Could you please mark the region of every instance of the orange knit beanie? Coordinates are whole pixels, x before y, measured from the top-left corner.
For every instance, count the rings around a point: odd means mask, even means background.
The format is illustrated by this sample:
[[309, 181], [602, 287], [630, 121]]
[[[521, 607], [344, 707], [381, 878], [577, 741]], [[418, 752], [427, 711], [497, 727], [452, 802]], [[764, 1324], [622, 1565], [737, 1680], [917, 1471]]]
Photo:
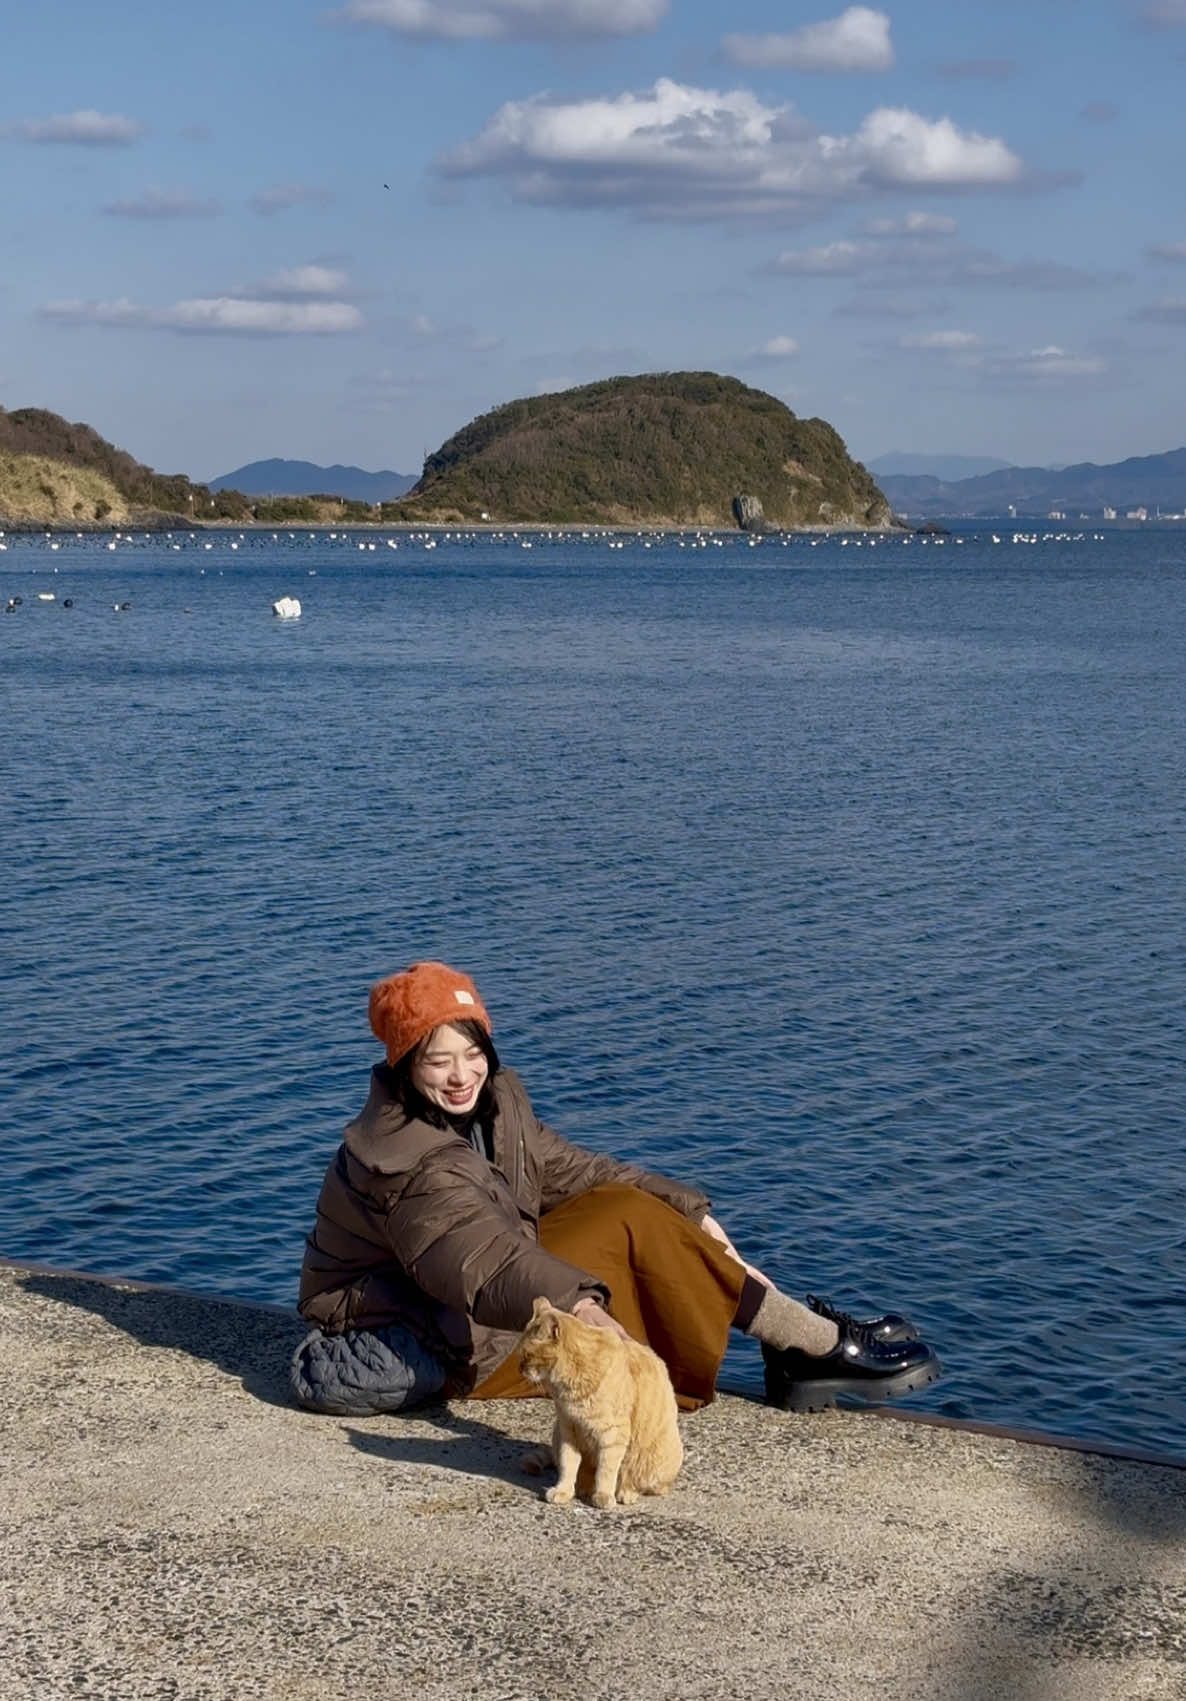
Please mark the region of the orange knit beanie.
[[408, 969], [373, 984], [369, 999], [369, 1021], [375, 1035], [385, 1046], [389, 1063], [394, 1064], [438, 1026], [463, 1020], [477, 1020], [489, 1034], [492, 1025], [473, 979], [442, 963], [427, 961], [412, 964]]

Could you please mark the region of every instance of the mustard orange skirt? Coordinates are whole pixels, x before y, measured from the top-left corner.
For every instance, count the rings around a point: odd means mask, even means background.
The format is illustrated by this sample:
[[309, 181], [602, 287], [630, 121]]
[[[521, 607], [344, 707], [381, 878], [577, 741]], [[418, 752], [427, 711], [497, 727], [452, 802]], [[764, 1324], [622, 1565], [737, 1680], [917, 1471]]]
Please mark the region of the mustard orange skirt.
[[[716, 1381], [747, 1272], [704, 1230], [660, 1199], [631, 1187], [605, 1186], [578, 1196], [540, 1218], [541, 1246], [603, 1281], [611, 1292], [610, 1313], [634, 1338], [648, 1344], [667, 1364], [680, 1408], [691, 1411], [713, 1400]], [[541, 1391], [522, 1379], [514, 1352], [468, 1394], [473, 1400], [536, 1397]]]

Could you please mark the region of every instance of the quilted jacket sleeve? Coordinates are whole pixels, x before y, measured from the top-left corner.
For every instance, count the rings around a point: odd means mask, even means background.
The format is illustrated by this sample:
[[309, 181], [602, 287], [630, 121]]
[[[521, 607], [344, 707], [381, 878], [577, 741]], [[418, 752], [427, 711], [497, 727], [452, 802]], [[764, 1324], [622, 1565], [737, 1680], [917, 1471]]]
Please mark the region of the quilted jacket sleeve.
[[466, 1314], [477, 1323], [494, 1329], [521, 1330], [530, 1319], [534, 1297], [544, 1295], [560, 1309], [569, 1310], [584, 1292], [608, 1297], [608, 1289], [594, 1277], [545, 1251], [526, 1230], [510, 1196], [486, 1181], [484, 1161], [461, 1149], [456, 1155], [414, 1172], [386, 1215], [386, 1237], [395, 1258], [420, 1289], [435, 1300]]
[[533, 1143], [542, 1165], [541, 1209], [546, 1212], [569, 1199], [598, 1186], [611, 1185], [630, 1186], [657, 1196], [693, 1220], [699, 1220], [710, 1208], [710, 1198], [699, 1190], [604, 1154], [594, 1153], [572, 1143], [538, 1119], [534, 1119]]

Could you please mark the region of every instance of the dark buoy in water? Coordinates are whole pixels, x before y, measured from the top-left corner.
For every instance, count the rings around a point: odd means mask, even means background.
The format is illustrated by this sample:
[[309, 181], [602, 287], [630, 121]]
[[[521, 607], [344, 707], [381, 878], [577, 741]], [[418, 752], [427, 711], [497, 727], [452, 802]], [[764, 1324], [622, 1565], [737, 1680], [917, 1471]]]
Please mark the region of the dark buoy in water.
[[64, 599], [61, 605], [64, 609], [72, 609], [74, 606], [74, 599], [69, 597]]

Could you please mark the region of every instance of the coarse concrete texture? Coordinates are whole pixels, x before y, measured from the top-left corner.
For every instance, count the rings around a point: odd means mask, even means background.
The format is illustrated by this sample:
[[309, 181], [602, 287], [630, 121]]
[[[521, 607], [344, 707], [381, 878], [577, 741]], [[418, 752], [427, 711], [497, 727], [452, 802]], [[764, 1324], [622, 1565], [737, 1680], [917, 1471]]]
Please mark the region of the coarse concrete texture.
[[311, 1416], [287, 1404], [286, 1365], [300, 1328], [283, 1312], [9, 1265], [0, 1269], [0, 1326], [4, 1363], [0, 1677], [1, 1701], [91, 1697], [112, 1701], [459, 1701], [600, 1701], [889, 1697], [915, 1701], [1182, 1701], [1186, 1694], [1186, 1470], [847, 1411], [795, 1418], [731, 1396], [682, 1421], [688, 1460], [670, 1498], [606, 1512], [546, 1506], [518, 1464], [525, 1445], [547, 1436], [551, 1409], [543, 1402], [455, 1403], [418, 1415], [361, 1420]]

